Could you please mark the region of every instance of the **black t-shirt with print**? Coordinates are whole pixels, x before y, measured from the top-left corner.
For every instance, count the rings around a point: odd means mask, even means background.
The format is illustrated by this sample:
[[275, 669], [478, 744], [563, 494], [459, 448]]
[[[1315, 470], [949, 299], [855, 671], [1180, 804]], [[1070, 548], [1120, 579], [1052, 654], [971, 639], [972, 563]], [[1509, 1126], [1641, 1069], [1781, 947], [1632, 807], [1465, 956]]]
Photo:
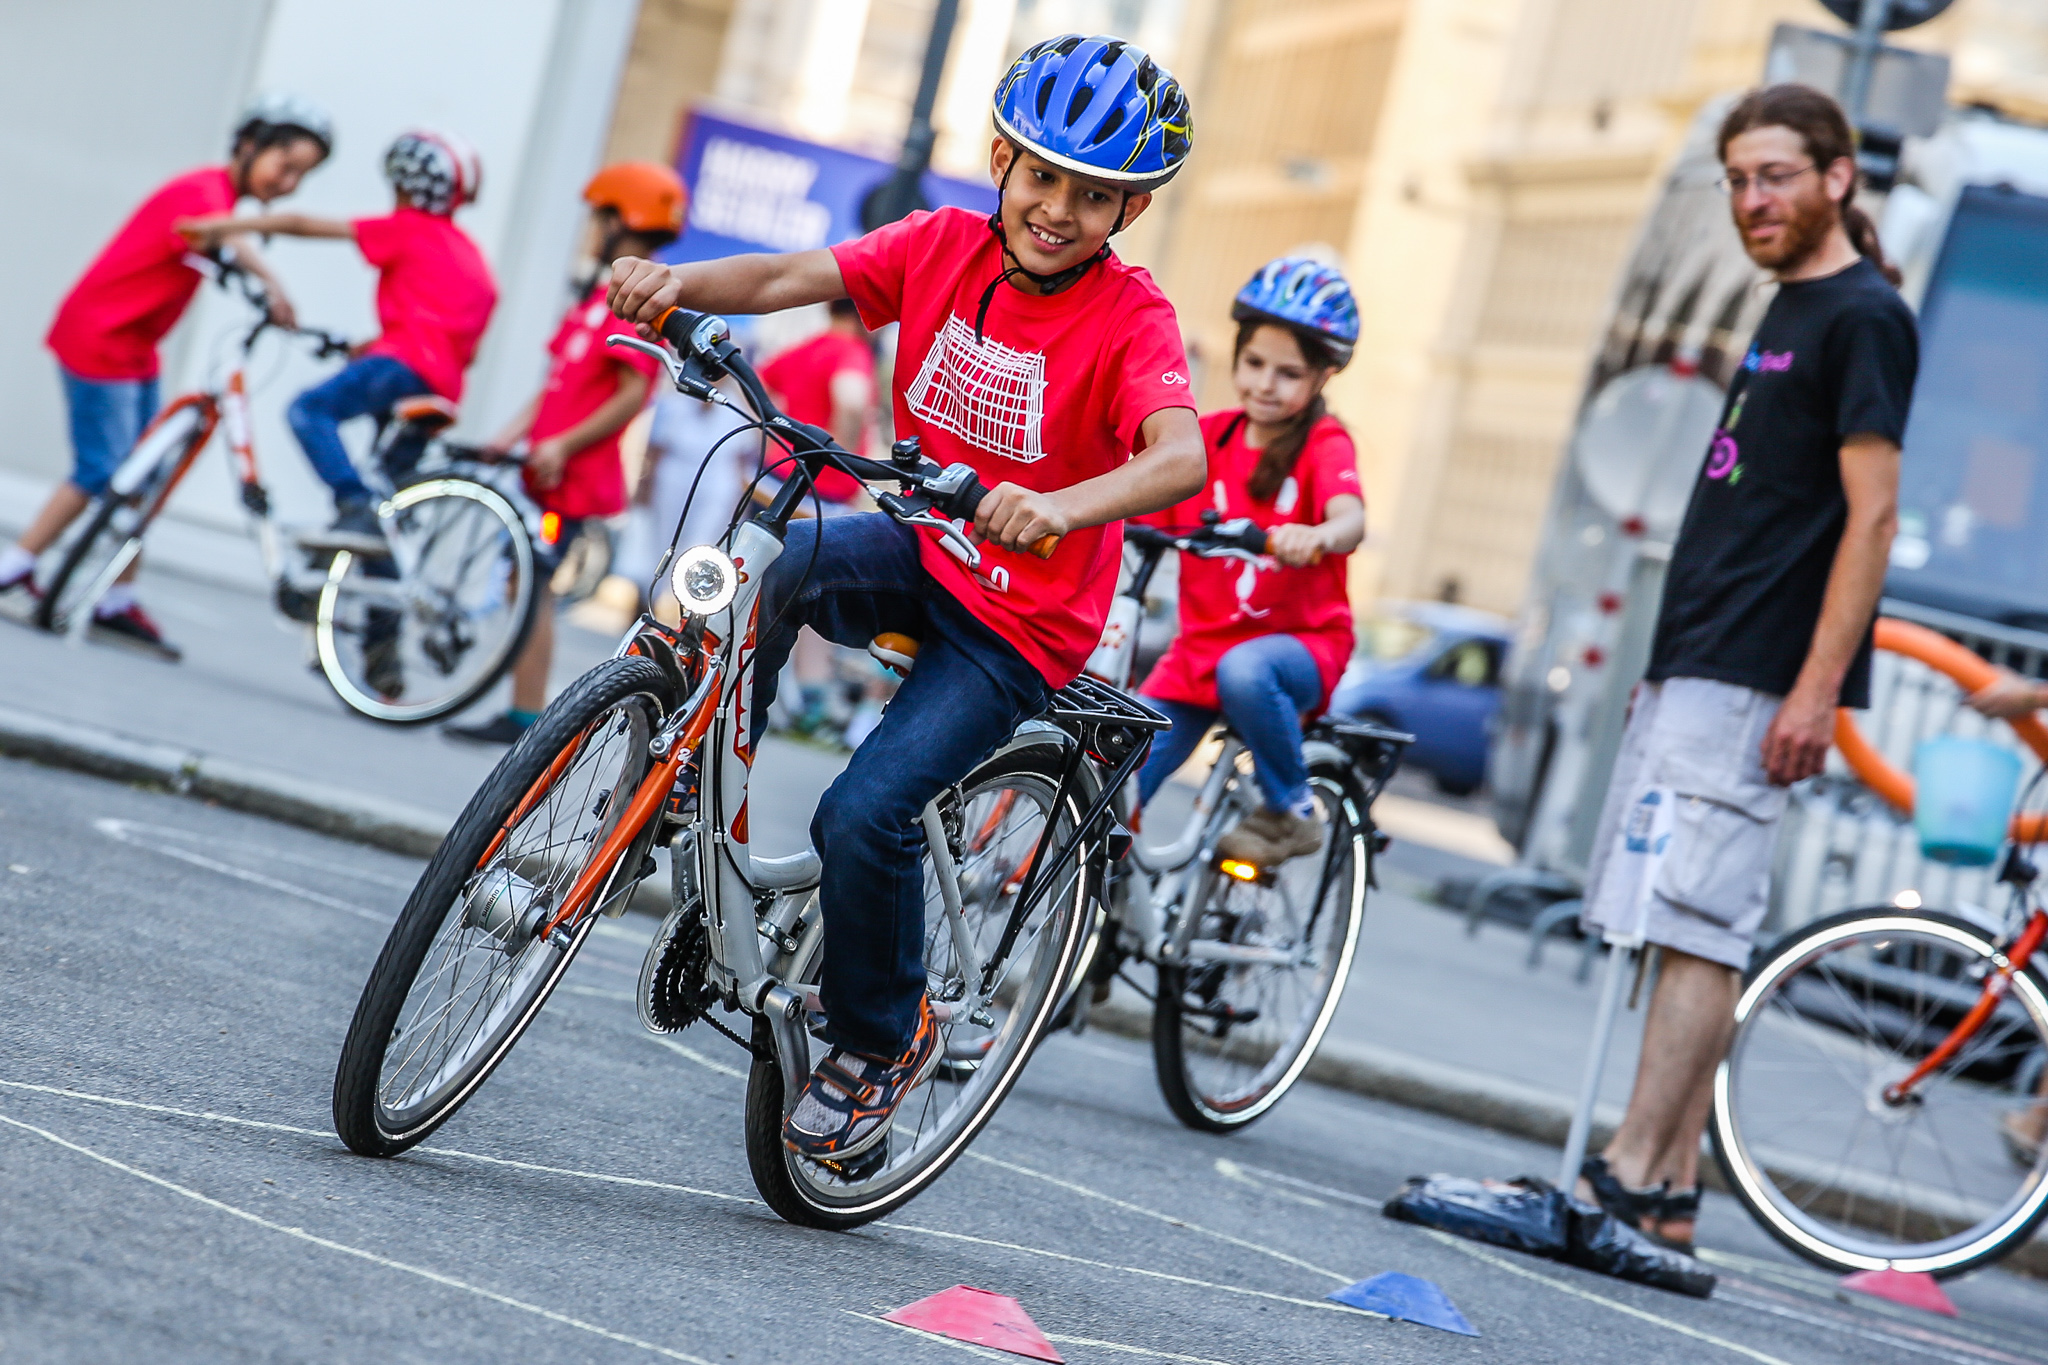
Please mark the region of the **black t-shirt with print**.
[[[1733, 382], [1674, 548], [1647, 678], [1689, 677], [1721, 681], [1780, 696], [1790, 691], [1809, 651], [1847, 511], [1838, 454], [1846, 436], [1869, 433], [1898, 444], [1905, 429], [1918, 362], [1918, 336], [1912, 312], [1867, 258], [1829, 277], [1780, 285]], [[1868, 631], [1841, 687], [1841, 705], [1868, 706], [1871, 644]]]

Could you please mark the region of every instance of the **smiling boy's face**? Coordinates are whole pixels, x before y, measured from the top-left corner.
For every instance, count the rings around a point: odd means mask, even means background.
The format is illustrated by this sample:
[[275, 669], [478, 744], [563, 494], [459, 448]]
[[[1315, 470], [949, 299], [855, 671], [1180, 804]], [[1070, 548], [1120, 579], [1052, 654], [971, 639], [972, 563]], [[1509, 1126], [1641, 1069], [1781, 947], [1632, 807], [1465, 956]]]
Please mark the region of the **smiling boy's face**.
[[998, 136], [992, 147], [991, 174], [995, 184], [1004, 185], [1001, 219], [1009, 249], [1025, 270], [1035, 274], [1054, 274], [1081, 264], [1095, 255], [1117, 227], [1120, 212], [1124, 228], [1131, 226], [1152, 200], [1150, 192], [1129, 194], [1107, 182], [1084, 177], [1056, 166]]

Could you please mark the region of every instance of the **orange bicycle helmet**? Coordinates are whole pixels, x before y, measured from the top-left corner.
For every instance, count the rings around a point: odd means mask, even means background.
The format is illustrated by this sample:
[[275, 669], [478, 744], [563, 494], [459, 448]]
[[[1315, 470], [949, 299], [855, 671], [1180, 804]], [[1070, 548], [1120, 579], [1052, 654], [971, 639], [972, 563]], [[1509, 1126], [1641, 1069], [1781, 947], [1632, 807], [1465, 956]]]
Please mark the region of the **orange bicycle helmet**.
[[600, 169], [588, 182], [582, 196], [593, 207], [612, 207], [625, 229], [638, 233], [677, 235], [683, 226], [687, 195], [686, 189], [673, 169], [655, 162], [618, 162]]

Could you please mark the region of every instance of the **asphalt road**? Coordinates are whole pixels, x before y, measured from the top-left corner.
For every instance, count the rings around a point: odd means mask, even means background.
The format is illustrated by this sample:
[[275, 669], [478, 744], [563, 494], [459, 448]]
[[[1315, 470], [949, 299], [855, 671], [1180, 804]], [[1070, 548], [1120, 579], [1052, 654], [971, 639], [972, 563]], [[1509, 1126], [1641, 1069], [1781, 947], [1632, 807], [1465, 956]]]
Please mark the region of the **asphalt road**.
[[[498, 1075], [427, 1147], [389, 1163], [347, 1155], [327, 1126], [332, 1067], [357, 990], [418, 864], [194, 802], [0, 760], [0, 1361], [734, 1361], [749, 1362], [944, 1361], [967, 1349], [880, 1322], [887, 1310], [962, 1282], [1016, 1296], [1071, 1362], [1481, 1361], [1984, 1362], [2048, 1359], [2048, 1286], [1994, 1270], [1950, 1284], [1959, 1323], [1836, 1294], [1831, 1280], [1780, 1254], [1728, 1200], [1710, 1199], [1702, 1231], [1724, 1278], [1714, 1300], [1696, 1301], [1450, 1240], [1381, 1219], [1377, 1203], [1407, 1175], [1428, 1169], [1506, 1175], [1551, 1169], [1553, 1151], [1309, 1086], [1251, 1131], [1226, 1140], [1183, 1131], [1163, 1108], [1142, 1046], [1102, 1035], [1052, 1038], [969, 1158], [896, 1218], [849, 1235], [786, 1226], [756, 1201], [739, 1141], [743, 1054], [703, 1027], [664, 1042], [640, 1031], [628, 996], [651, 922], [628, 918], [594, 939], [547, 1013]], [[1484, 1335], [1475, 1340], [1337, 1309], [1325, 1293], [1389, 1268], [1436, 1280]]]

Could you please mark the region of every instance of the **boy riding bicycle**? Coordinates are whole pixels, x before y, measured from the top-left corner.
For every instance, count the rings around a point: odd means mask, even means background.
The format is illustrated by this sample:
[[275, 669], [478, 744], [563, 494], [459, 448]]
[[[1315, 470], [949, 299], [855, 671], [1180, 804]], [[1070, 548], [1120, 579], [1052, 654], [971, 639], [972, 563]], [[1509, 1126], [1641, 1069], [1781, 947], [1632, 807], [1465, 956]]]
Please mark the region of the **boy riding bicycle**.
[[[1115, 38], [1070, 35], [1033, 46], [1015, 61], [995, 92], [991, 174], [999, 189], [998, 211], [985, 221], [957, 207], [919, 214], [832, 249], [673, 266], [623, 259], [613, 268], [611, 307], [647, 334], [671, 306], [754, 314], [850, 296], [870, 327], [900, 322], [895, 409], [898, 432], [918, 435], [931, 459], [969, 464], [989, 487], [972, 529], [986, 556], [978, 574], [945, 552], [937, 541], [879, 514], [798, 521], [762, 585], [754, 696], [756, 737], [799, 627], [853, 648], [886, 631], [921, 639], [917, 665], [877, 727], [822, 798], [810, 832], [823, 862], [825, 1056], [784, 1126], [784, 1143], [804, 1157], [844, 1161], [882, 1140], [898, 1103], [934, 1069], [940, 1054], [922, 957], [924, 904], [916, 820], [925, 803], [973, 768], [1078, 672], [1100, 636], [1120, 567], [1121, 519], [1176, 504], [1199, 489], [1206, 468], [1175, 313], [1146, 273], [1116, 260], [1107, 239], [1136, 219], [1187, 157], [1190, 109], [1176, 81], [1140, 50]], [[1063, 539], [1043, 561], [1026, 550], [1049, 535]]]
[[[454, 212], [477, 198], [481, 172], [477, 155], [458, 138], [416, 130], [399, 135], [385, 154], [384, 170], [396, 198], [392, 213], [348, 221], [294, 214], [190, 219], [178, 227], [195, 244], [206, 245], [232, 233], [258, 233], [354, 241], [366, 261], [380, 270], [376, 298], [381, 335], [357, 348], [347, 368], [293, 400], [286, 417], [317, 473], [333, 492], [337, 515], [331, 529], [300, 537], [305, 547], [377, 555], [387, 550], [371, 494], [338, 435], [341, 422], [360, 416], [382, 417], [401, 399], [431, 393], [454, 403], [461, 398], [464, 376], [496, 304], [496, 286], [487, 262], [473, 240], [453, 220]], [[401, 441], [385, 452], [387, 473], [403, 474], [421, 454], [418, 441]]]
[[[247, 108], [235, 127], [228, 163], [179, 174], [144, 201], [82, 275], [60, 306], [45, 340], [61, 367], [75, 457], [70, 477], [55, 489], [16, 544], [0, 551], [0, 594], [17, 587], [35, 594], [34, 563], [104, 489], [157, 410], [158, 344], [183, 314], [204, 276], [187, 259], [189, 248], [173, 227], [192, 214], [226, 214], [245, 195], [265, 204], [293, 193], [302, 178], [328, 158], [334, 138], [330, 118], [320, 107], [289, 94], [262, 95]], [[129, 583], [138, 567], [132, 565], [94, 608], [98, 629], [150, 646], [174, 660], [178, 653], [134, 599]], [[264, 281], [275, 321], [290, 327], [293, 310], [282, 287], [237, 227], [214, 239], [233, 243], [240, 267]]]

